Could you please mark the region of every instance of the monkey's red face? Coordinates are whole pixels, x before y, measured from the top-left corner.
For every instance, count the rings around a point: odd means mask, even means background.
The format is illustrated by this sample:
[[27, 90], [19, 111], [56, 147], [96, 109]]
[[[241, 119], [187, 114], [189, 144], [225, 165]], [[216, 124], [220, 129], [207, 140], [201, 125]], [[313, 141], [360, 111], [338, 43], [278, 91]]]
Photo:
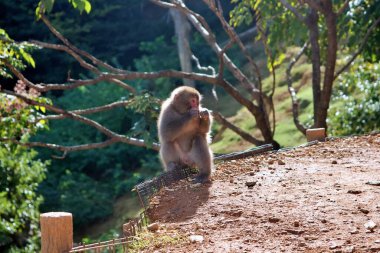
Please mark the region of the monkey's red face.
[[199, 107], [199, 103], [198, 98], [193, 96], [193, 97], [190, 98], [190, 104], [192, 109], [198, 109]]
[[201, 98], [199, 94], [195, 91], [191, 90], [190, 88], [186, 88], [186, 90], [181, 91], [175, 94], [173, 100], [173, 104], [176, 109], [181, 113], [185, 113], [189, 111], [190, 110], [199, 110], [200, 102]]

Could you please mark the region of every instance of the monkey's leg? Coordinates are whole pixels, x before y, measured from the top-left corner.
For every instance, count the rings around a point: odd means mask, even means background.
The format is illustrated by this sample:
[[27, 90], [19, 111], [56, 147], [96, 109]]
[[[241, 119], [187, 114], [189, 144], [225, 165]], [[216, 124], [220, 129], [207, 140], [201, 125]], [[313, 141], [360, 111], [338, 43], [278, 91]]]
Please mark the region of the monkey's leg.
[[181, 166], [180, 161], [180, 156], [174, 144], [175, 143], [169, 142], [165, 143], [161, 143], [160, 154], [161, 160], [164, 166], [166, 171], [170, 171], [175, 169]]
[[213, 165], [212, 160], [212, 153], [208, 146], [207, 141], [205, 137], [201, 135], [196, 135], [194, 138], [192, 148], [190, 152], [190, 156], [191, 158], [195, 163], [199, 169], [199, 173], [196, 177], [194, 182], [201, 183], [209, 182], [212, 168]]

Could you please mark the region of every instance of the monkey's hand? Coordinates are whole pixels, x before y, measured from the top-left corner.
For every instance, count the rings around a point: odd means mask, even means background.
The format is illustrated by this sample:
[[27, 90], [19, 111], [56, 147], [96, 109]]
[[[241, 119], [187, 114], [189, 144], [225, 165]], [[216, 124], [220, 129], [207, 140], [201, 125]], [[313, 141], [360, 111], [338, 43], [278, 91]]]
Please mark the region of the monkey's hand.
[[199, 110], [195, 108], [191, 108], [189, 111], [189, 112], [193, 119], [194, 118], [199, 118], [200, 114]]
[[210, 116], [210, 114], [209, 110], [205, 109], [203, 109], [199, 114], [201, 119], [208, 119]]

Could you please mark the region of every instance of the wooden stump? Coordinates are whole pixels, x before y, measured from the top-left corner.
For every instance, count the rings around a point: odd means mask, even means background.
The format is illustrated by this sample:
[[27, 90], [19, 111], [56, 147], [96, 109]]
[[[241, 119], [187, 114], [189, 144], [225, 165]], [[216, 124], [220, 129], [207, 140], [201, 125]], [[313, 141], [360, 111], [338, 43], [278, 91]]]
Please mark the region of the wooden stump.
[[64, 212], [51, 212], [49, 213], [45, 213], [40, 215], [41, 234], [41, 247], [42, 245], [41, 253], [59, 253], [68, 252], [72, 249], [73, 243], [73, 229], [72, 214]]
[[306, 130], [306, 134], [307, 140], [308, 142], [316, 140], [321, 141], [325, 141], [326, 135], [325, 128], [315, 128], [313, 129], [308, 129]]

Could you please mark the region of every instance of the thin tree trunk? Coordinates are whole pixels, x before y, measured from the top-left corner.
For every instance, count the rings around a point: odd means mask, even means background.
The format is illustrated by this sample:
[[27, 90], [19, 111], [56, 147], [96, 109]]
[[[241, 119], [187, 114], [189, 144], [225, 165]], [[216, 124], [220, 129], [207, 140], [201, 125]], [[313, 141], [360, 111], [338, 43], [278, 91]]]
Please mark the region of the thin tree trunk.
[[316, 122], [318, 118], [321, 118], [320, 102], [321, 98], [321, 72], [320, 65], [321, 67], [320, 52], [320, 48], [318, 40], [319, 38], [318, 22], [319, 16], [316, 10], [311, 9], [306, 19], [306, 23], [309, 29], [309, 37], [311, 48], [312, 75], [313, 102], [314, 120], [314, 126], [317, 126]]
[[327, 125], [326, 123], [330, 101], [334, 79], [335, 69], [336, 65], [337, 51], [337, 34], [336, 19], [336, 15], [333, 10], [332, 2], [327, 0], [324, 6], [325, 10], [325, 15], [327, 31], [327, 35], [328, 43], [327, 47], [326, 64], [321, 100], [320, 105], [320, 112], [315, 122], [317, 127], [323, 127], [327, 129]]
[[[170, 9], [170, 14], [173, 19], [175, 27], [175, 31], [177, 38], [178, 55], [180, 60], [181, 70], [185, 72], [191, 73], [192, 71], [191, 55], [192, 55], [189, 42], [190, 38], [191, 26], [185, 15], [176, 9]], [[194, 87], [196, 83], [192, 80], [183, 78], [183, 82], [185, 85]]]

